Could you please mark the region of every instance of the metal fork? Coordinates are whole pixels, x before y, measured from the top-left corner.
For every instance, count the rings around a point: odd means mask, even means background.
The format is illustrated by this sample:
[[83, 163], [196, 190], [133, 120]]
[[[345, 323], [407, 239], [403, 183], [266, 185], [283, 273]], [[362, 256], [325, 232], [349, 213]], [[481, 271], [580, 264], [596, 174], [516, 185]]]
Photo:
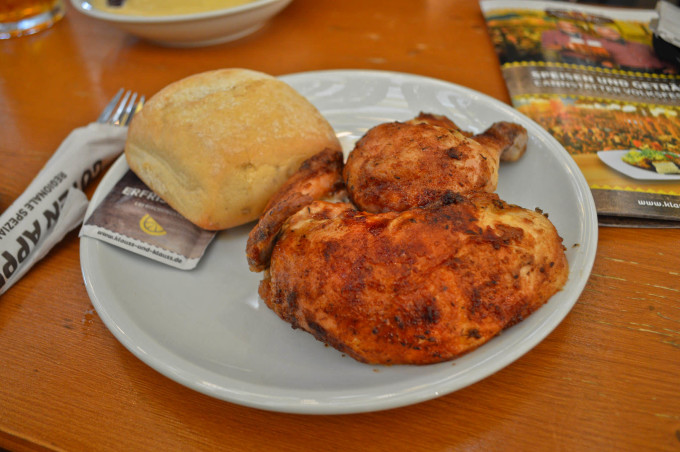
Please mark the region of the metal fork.
[[96, 122], [105, 123], [120, 126], [127, 126], [131, 121], [133, 116], [141, 109], [145, 102], [145, 98], [143, 95], [137, 100], [138, 94], [130, 91], [125, 91], [122, 87], [112, 99], [102, 112]]

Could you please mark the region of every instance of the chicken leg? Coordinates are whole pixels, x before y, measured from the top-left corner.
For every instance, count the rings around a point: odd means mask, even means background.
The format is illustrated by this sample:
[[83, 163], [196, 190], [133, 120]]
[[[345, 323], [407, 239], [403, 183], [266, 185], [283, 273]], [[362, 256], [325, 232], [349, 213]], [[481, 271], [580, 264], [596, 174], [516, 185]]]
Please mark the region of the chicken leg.
[[495, 123], [480, 135], [473, 135], [463, 131], [449, 119], [443, 116], [421, 113], [417, 118], [404, 122], [394, 122], [381, 124], [369, 130], [358, 142], [348, 158], [343, 171], [343, 175], [351, 201], [362, 210], [373, 212], [402, 211], [412, 207], [423, 206], [437, 199], [444, 193], [451, 191], [461, 193], [476, 191], [493, 192], [497, 187], [499, 163], [503, 155], [508, 159], [518, 159], [526, 149], [527, 133], [521, 125], [505, 122]]

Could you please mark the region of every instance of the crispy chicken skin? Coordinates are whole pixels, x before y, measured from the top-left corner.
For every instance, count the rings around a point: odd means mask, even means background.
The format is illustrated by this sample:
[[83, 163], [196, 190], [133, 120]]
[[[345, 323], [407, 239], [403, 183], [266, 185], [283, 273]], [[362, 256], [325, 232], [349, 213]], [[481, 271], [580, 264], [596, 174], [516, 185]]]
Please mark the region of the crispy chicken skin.
[[479, 193], [466, 196], [446, 192], [438, 201], [423, 208], [375, 214], [358, 211], [346, 203], [315, 202], [297, 212], [284, 223], [272, 254], [270, 268], [260, 285], [259, 293], [267, 305], [286, 321], [360, 361], [375, 364], [426, 364], [452, 359], [479, 346], [539, 308], [565, 283], [568, 272], [562, 241], [552, 224], [541, 214], [504, 203], [495, 194]]
[[474, 191], [493, 192], [497, 187], [499, 163], [502, 155], [506, 154], [517, 160], [526, 149], [527, 137], [526, 131], [521, 125], [504, 122], [495, 123], [483, 133], [475, 136], [462, 130], [449, 119], [443, 116], [421, 113], [417, 118], [404, 122], [384, 123], [370, 129], [358, 142], [348, 158], [343, 173], [350, 199], [360, 209], [371, 212], [402, 211], [415, 206], [424, 206], [450, 191], [462, 193]]
[[467, 137], [474, 139], [484, 146], [491, 146], [497, 149], [500, 153], [500, 161], [517, 161], [525, 152], [528, 140], [528, 135], [526, 129], [522, 126], [516, 123], [502, 121], [494, 123], [486, 130], [482, 133], [476, 135], [471, 132], [460, 129], [451, 119], [445, 116], [421, 112], [418, 116], [405, 122], [407, 124], [414, 124], [423, 123], [440, 126], [449, 129], [458, 131]]
[[419, 115], [412, 119], [406, 121], [403, 123], [410, 124], [415, 124], [424, 123], [438, 126], [453, 130], [460, 132], [467, 137], [471, 137], [475, 134], [469, 132], [462, 129], [449, 118], [443, 115], [438, 115], [429, 113], [421, 112]]

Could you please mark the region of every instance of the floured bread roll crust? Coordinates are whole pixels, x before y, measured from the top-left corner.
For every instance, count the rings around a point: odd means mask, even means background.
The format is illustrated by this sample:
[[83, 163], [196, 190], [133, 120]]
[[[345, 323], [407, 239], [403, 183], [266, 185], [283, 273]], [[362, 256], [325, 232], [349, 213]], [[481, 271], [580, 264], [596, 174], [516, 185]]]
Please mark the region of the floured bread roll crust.
[[125, 152], [130, 169], [151, 189], [182, 215], [199, 227], [210, 230], [220, 230], [243, 224], [258, 218], [269, 198], [298, 168], [305, 159], [327, 148], [340, 150], [341, 146], [331, 126], [311, 103], [287, 84], [267, 74], [243, 69], [224, 69], [197, 74], [168, 85], [151, 98], [134, 118], [129, 129]]

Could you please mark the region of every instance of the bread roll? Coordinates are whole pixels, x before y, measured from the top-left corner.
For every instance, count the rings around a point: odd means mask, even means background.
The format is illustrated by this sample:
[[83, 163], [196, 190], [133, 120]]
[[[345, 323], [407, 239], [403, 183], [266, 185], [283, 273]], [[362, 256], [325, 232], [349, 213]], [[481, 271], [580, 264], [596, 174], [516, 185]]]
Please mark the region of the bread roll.
[[199, 227], [210, 230], [226, 229], [257, 219], [271, 195], [295, 172], [304, 160], [326, 148], [342, 149], [333, 129], [312, 104], [287, 84], [267, 74], [245, 69], [224, 69], [197, 74], [168, 85], [151, 98], [130, 124], [125, 149], [126, 159], [132, 171], [152, 190], [183, 216]]

